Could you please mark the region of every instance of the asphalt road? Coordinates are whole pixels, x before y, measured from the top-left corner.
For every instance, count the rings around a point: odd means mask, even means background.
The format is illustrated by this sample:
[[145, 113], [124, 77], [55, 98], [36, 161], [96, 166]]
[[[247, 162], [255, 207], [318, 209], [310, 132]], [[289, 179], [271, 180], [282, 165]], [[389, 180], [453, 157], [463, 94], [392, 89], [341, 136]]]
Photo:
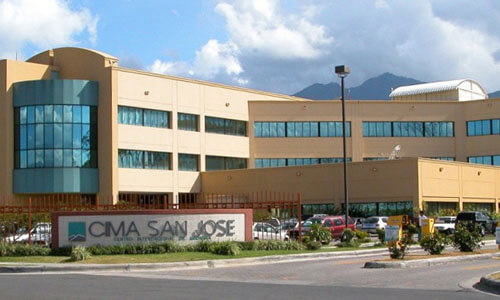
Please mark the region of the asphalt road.
[[0, 299], [253, 299], [371, 299], [419, 299], [497, 299], [497, 297], [464, 288], [459, 285], [467, 286], [478, 280], [480, 276], [500, 269], [500, 260], [493, 259], [414, 269], [362, 269], [364, 262], [375, 258], [334, 259], [326, 260], [211, 269], [158, 272], [129, 272], [88, 274], [0, 275]]

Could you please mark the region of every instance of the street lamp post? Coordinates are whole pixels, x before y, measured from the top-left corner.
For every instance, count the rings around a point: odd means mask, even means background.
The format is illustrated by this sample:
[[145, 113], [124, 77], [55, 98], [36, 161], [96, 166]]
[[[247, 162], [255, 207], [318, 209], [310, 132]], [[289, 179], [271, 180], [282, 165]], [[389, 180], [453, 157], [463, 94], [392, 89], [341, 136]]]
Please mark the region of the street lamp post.
[[343, 138], [343, 165], [344, 197], [345, 219], [345, 227], [348, 228], [349, 212], [348, 192], [347, 171], [346, 138], [346, 131], [345, 112], [345, 108], [344, 85], [344, 79], [350, 72], [349, 66], [341, 65], [335, 67], [335, 73], [340, 77], [341, 81], [341, 92], [342, 114]]

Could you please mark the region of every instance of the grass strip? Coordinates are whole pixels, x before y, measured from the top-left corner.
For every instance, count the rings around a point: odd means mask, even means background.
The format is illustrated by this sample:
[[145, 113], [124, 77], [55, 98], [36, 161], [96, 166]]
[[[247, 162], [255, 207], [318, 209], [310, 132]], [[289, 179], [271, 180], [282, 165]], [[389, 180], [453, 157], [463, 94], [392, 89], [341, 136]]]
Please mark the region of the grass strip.
[[[243, 251], [239, 254], [235, 256], [228, 256], [202, 252], [185, 252], [158, 254], [112, 255], [107, 255], [93, 256], [88, 260], [76, 262], [86, 264], [108, 264], [141, 263], [163, 263], [189, 261], [209, 260], [222, 259], [233, 259], [253, 257], [259, 257], [277, 255], [282, 255], [312, 253], [337, 252], [357, 250], [364, 250], [382, 248], [386, 246], [375, 246], [363, 248], [338, 248], [322, 249], [314, 251], [308, 250], [299, 251], [289, 250], [272, 250], [266, 251], [262, 250], [248, 251]], [[74, 263], [69, 261], [69, 257], [61, 256], [21, 256], [19, 257], [0, 257], [0, 263]]]

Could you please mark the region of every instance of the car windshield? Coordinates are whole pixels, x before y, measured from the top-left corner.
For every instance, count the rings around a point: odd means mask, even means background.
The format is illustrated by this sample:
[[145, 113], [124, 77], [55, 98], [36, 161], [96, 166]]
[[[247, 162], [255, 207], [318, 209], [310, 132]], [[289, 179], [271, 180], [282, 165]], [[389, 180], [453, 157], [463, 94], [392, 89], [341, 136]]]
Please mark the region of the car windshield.
[[366, 223], [377, 223], [379, 219], [380, 218], [373, 217], [371, 217], [367, 219], [363, 222]]
[[316, 224], [321, 224], [322, 220], [323, 219], [316, 218], [313, 218], [306, 220], [303, 224], [302, 226], [305, 227], [311, 227], [311, 225]]

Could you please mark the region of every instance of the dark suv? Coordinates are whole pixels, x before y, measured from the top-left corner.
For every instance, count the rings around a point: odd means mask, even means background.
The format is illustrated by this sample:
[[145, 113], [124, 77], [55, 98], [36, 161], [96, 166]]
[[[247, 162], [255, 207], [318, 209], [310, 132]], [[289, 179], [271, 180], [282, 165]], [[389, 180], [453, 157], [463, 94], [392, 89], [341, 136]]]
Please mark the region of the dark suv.
[[476, 225], [480, 225], [481, 235], [484, 236], [487, 232], [491, 233], [495, 233], [496, 228], [498, 221], [492, 218], [485, 213], [478, 211], [466, 211], [460, 212], [457, 216], [456, 221], [456, 225], [461, 224], [465, 224], [469, 229]]

